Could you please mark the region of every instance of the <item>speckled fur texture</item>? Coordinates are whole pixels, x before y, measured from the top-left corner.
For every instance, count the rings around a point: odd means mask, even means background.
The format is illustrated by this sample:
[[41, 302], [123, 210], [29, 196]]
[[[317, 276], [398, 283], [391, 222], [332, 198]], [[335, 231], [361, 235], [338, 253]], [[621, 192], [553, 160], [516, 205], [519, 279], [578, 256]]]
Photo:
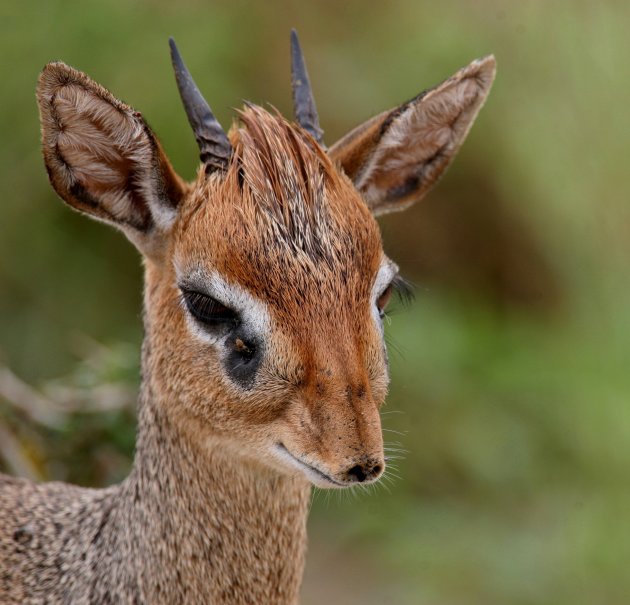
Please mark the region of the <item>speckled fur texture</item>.
[[[233, 151], [227, 170], [209, 173], [201, 168], [195, 183], [185, 184], [174, 172], [159, 143], [140, 115], [80, 72], [58, 62], [45, 67], [38, 88], [44, 158], [53, 187], [72, 208], [120, 228], [143, 254], [145, 267], [144, 337], [136, 455], [131, 473], [122, 484], [104, 489], [87, 489], [60, 483], [38, 484], [0, 475], [0, 604], [296, 604], [305, 556], [307, 514], [312, 483], [335, 488], [378, 479], [385, 466], [379, 412], [387, 394], [388, 366], [378, 310], [397, 268], [384, 254], [374, 214], [400, 209], [421, 198], [453, 159], [488, 92], [494, 75], [494, 60], [490, 57], [472, 63], [441, 85], [363, 124], [327, 152], [302, 128], [256, 106], [245, 106], [229, 136]], [[184, 292], [196, 288], [238, 312], [242, 333], [211, 331], [188, 313]], [[237, 379], [230, 361], [245, 345], [255, 343], [256, 360], [245, 380]]]

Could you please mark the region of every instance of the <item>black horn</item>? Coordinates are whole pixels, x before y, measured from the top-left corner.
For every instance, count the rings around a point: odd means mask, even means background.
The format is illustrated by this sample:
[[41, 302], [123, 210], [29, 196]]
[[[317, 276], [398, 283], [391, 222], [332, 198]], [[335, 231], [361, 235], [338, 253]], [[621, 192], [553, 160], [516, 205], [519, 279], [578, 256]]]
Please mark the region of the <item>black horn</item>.
[[201, 94], [184, 63], [173, 39], [169, 38], [172, 62], [180, 95], [190, 124], [192, 128], [200, 150], [200, 158], [206, 168], [208, 174], [216, 170], [226, 170], [232, 153], [232, 147], [223, 129], [212, 112], [210, 107]]
[[318, 116], [303, 55], [301, 49], [296, 31], [292, 28], [291, 33], [291, 61], [292, 87], [295, 118], [299, 125], [311, 134], [318, 143], [322, 143], [323, 132], [320, 127]]

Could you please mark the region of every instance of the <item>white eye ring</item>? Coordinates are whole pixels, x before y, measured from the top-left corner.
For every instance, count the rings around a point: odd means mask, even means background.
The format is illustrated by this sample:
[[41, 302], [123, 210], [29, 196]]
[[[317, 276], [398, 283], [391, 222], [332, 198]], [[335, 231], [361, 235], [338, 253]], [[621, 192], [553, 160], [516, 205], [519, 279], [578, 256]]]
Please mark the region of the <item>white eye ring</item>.
[[[187, 288], [201, 292], [218, 301], [237, 315], [240, 323], [264, 342], [269, 339], [272, 329], [271, 318], [266, 304], [238, 283], [230, 282], [216, 271], [207, 271], [201, 268], [185, 269], [175, 262], [176, 279], [179, 284], [185, 284]], [[202, 331], [189, 314], [189, 325], [195, 335], [199, 336]], [[217, 338], [211, 338], [212, 342], [217, 342]], [[204, 336], [203, 340], [208, 341], [208, 337]]]
[[390, 300], [395, 286], [392, 280], [379, 296], [376, 301], [376, 305], [381, 319], [385, 316], [385, 310]]
[[[373, 314], [377, 323], [382, 331], [382, 326], [383, 312], [388, 300], [391, 296], [392, 286], [392, 282], [398, 271], [398, 266], [389, 259], [384, 258], [375, 279], [372, 289]], [[381, 302], [384, 295], [387, 295], [385, 301]]]

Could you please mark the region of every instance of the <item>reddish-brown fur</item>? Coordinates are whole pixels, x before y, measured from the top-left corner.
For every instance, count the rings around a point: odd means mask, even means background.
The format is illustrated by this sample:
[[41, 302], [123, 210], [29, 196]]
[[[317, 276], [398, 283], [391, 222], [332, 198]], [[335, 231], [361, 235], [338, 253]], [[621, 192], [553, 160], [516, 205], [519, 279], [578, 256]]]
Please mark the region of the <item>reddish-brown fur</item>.
[[[163, 360], [153, 374], [165, 377], [158, 388], [174, 400], [180, 399], [202, 411], [200, 431], [216, 428], [218, 412], [231, 432], [251, 433], [263, 427], [266, 434], [278, 431], [278, 440], [317, 457], [331, 470], [348, 466], [359, 448], [369, 456], [383, 456], [378, 409], [387, 392], [382, 339], [370, 317], [371, 276], [376, 274], [383, 256], [378, 226], [347, 177], [339, 173], [309, 137], [279, 117], [250, 106], [241, 113], [242, 127], [233, 132], [234, 159], [226, 175], [207, 178], [202, 170], [197, 183], [183, 203], [165, 257], [169, 262], [149, 262], [147, 276], [147, 321], [170, 328], [157, 331], [151, 344]], [[210, 409], [202, 403], [209, 398], [203, 386], [208, 383], [214, 388], [221, 371], [209, 372], [203, 346], [191, 344], [180, 300], [174, 266], [184, 273], [195, 271], [217, 271], [230, 283], [238, 283], [266, 305], [277, 329], [264, 373], [264, 387], [249, 393], [222, 394]], [[170, 359], [176, 359], [185, 372], [185, 381], [174, 381]], [[326, 401], [326, 412], [322, 413], [322, 401]], [[228, 411], [238, 409], [236, 418]]]
[[[289, 604], [297, 600], [304, 559], [306, 515], [311, 482], [328, 487], [375, 481], [385, 466], [378, 408], [385, 399], [389, 377], [380, 315], [397, 268], [384, 254], [374, 214], [403, 208], [422, 197], [452, 160], [487, 95], [495, 71], [490, 57], [470, 64], [445, 83], [361, 126], [326, 152], [306, 130], [258, 107], [246, 106], [230, 135], [231, 159], [202, 167], [193, 184], [182, 183], [142, 117], [80, 72], [59, 63], [45, 67], [38, 90], [45, 162], [55, 191], [74, 208], [120, 228], [143, 254], [145, 265], [145, 323], [137, 453], [131, 474], [121, 485], [102, 490], [87, 490], [61, 484], [38, 485], [0, 476], [0, 601], [10, 603], [259, 603]], [[234, 312], [239, 321], [216, 333], [190, 311], [187, 295], [201, 290]], [[257, 361], [249, 375], [236, 374], [241, 354], [254, 351]]]

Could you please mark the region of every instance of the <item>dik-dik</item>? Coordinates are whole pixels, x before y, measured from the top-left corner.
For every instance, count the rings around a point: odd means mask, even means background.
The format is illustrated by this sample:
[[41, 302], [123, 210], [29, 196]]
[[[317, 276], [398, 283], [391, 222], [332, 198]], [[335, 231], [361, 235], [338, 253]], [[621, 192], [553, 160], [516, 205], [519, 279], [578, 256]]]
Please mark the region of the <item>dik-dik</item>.
[[0, 475], [0, 602], [86, 604], [296, 604], [304, 565], [307, 514], [311, 487], [344, 488], [377, 481], [386, 468], [379, 412], [388, 388], [388, 366], [382, 323], [387, 303], [399, 280], [397, 265], [385, 255], [375, 215], [407, 208], [423, 197], [450, 164], [487, 96], [496, 70], [493, 56], [475, 61], [441, 84], [360, 125], [328, 149], [325, 145], [296, 33], [292, 34], [292, 73], [296, 121], [247, 103], [226, 135], [203, 98], [171, 40], [172, 61], [181, 98], [200, 149], [201, 165], [194, 183], [185, 183], [175, 172], [156, 137], [141, 116], [88, 77], [60, 62], [45, 66], [37, 89], [45, 164], [54, 189], [72, 208], [120, 228], [142, 254], [145, 271], [142, 375], [135, 460], [128, 479], [107, 489], [88, 489], [61, 483], [38, 484]]

